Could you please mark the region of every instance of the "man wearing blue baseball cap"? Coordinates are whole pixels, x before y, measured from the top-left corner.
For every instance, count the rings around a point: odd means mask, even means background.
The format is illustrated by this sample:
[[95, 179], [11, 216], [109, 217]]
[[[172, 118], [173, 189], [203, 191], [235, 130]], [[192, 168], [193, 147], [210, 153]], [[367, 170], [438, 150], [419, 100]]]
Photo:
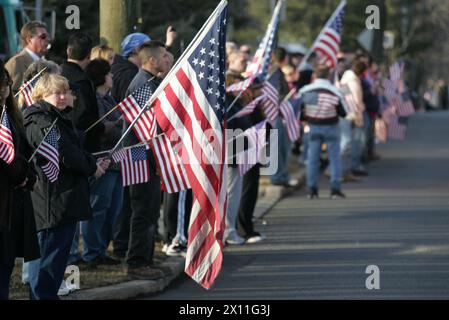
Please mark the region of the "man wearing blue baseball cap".
[[[112, 97], [117, 101], [122, 101], [127, 97], [126, 92], [131, 82], [138, 72], [140, 65], [140, 61], [137, 54], [137, 49], [144, 43], [152, 39], [148, 35], [141, 33], [132, 33], [125, 37], [121, 45], [122, 51], [122, 55], [115, 55], [113, 63], [111, 67], [111, 72], [113, 75], [113, 87], [111, 90]], [[122, 212], [117, 219], [116, 228], [114, 233], [113, 248], [113, 253], [115, 257], [123, 259], [128, 249], [129, 232], [129, 228], [131, 212], [128, 188], [127, 186], [124, 191], [124, 202]], [[172, 46], [177, 36], [175, 28], [169, 25], [166, 32], [166, 44], [167, 49]]]

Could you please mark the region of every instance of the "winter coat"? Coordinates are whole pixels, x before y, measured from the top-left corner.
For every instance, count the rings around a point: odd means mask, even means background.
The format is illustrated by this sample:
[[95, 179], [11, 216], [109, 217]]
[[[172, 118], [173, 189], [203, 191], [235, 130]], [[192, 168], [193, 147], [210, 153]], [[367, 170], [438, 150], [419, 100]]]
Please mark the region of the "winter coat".
[[[26, 261], [39, 258], [39, 249], [30, 193], [36, 181], [36, 174], [32, 165], [28, 164], [27, 160], [31, 153], [31, 148], [26, 139], [24, 131], [9, 117], [10, 121], [15, 153], [15, 158], [10, 165], [0, 159], [0, 264], [13, 265], [16, 257], [24, 257]], [[26, 178], [28, 178], [27, 184], [22, 188], [18, 187]]]
[[[76, 99], [74, 103], [74, 107], [70, 114], [70, 117], [76, 129], [81, 134], [95, 122], [99, 119], [99, 113], [96, 96], [96, 92], [93, 84], [78, 64], [65, 61], [61, 66], [61, 75], [65, 77], [70, 81], [79, 86]], [[100, 151], [99, 141], [98, 137], [104, 133], [105, 129], [103, 124], [99, 123], [83, 137], [83, 145], [86, 150], [90, 152], [95, 152]]]
[[115, 101], [120, 102], [126, 98], [126, 93], [129, 86], [131, 82], [139, 70], [137, 66], [120, 55], [116, 54], [114, 58], [113, 63], [111, 67], [111, 72], [113, 75], [113, 87], [111, 90], [111, 94]]
[[40, 167], [48, 162], [39, 156], [34, 158], [38, 174], [38, 180], [32, 193], [32, 197], [35, 213], [37, 231], [70, 224], [91, 218], [91, 212], [88, 181], [88, 177], [94, 174], [96, 170], [96, 161], [94, 157], [84, 150], [70, 120], [63, 117], [59, 111], [50, 104], [42, 100], [37, 102], [26, 110], [24, 114], [24, 124], [28, 140], [33, 147], [37, 147], [56, 118], [56, 127], [58, 134], [59, 162], [59, 174], [57, 180], [51, 184]]

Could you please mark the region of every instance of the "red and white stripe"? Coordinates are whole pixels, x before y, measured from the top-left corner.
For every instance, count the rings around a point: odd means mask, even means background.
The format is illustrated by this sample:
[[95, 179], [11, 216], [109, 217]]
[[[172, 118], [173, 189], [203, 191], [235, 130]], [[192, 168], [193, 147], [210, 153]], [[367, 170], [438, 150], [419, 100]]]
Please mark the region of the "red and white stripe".
[[57, 179], [59, 174], [59, 154], [58, 150], [44, 140], [41, 145], [37, 153], [47, 159], [48, 163], [42, 166], [41, 167], [45, 175], [46, 175], [50, 182], [54, 183]]
[[287, 132], [288, 138], [289, 136], [290, 141], [295, 141], [299, 138], [300, 134], [299, 121], [299, 117], [294, 115], [296, 114], [295, 113], [291, 104], [289, 100], [282, 102], [280, 106], [280, 112], [283, 118], [283, 122]]
[[150, 177], [148, 160], [134, 161], [132, 160], [131, 149], [126, 150], [126, 155], [122, 161], [120, 162], [122, 177], [123, 186], [127, 186], [137, 184], [148, 182]]
[[[153, 109], [151, 108], [144, 112], [134, 126], [133, 130], [140, 142], [148, 141], [155, 137], [157, 133], [157, 127]], [[130, 95], [118, 104], [118, 108], [122, 113], [126, 121], [131, 124], [134, 120], [139, 114], [141, 110], [141, 108], [132, 95]]]
[[21, 92], [21, 93], [23, 96], [26, 106], [28, 107], [34, 104], [34, 100], [32, 98], [32, 94], [34, 87], [30, 86], [32, 85], [25, 84], [25, 86]]
[[388, 137], [392, 139], [400, 140], [404, 140], [406, 135], [406, 125], [399, 123], [397, 117], [395, 120], [391, 121], [388, 125]]
[[260, 95], [260, 96], [253, 100], [234, 115], [233, 117], [237, 118], [245, 116], [251, 114], [255, 109], [260, 102], [264, 99], [265, 99], [265, 95], [263, 94]]
[[182, 163], [180, 158], [174, 151], [170, 141], [165, 134], [161, 134], [152, 139], [152, 149], [160, 172], [162, 189], [169, 193], [175, 193], [180, 191], [189, 189], [190, 185], [184, 165]]
[[269, 81], [265, 81], [264, 85], [262, 89], [263, 97], [260, 102], [265, 114], [266, 118], [271, 121], [274, 122], [278, 116], [279, 112], [279, 102], [278, 91], [274, 86], [269, 83]]
[[11, 130], [7, 127], [6, 122], [10, 120], [8, 120], [6, 112], [5, 111], [3, 115], [4, 119], [0, 119], [0, 158], [8, 164], [9, 164], [14, 160], [15, 156], [14, 144]]
[[226, 88], [226, 91], [229, 92], [234, 92], [243, 91], [247, 89], [252, 83], [254, 79], [250, 77], [250, 78], [244, 80], [237, 83], [235, 83]]
[[[189, 234], [189, 241], [186, 259], [186, 273], [205, 288], [210, 287], [221, 269], [222, 257], [222, 238], [224, 227], [224, 219], [226, 200], [226, 173], [225, 158], [224, 131], [220, 122], [208, 102], [196, 78], [195, 72], [191, 67], [189, 63], [185, 62], [180, 65], [155, 101], [155, 108], [157, 120], [163, 131], [170, 137], [174, 131], [180, 137], [188, 160], [184, 163], [188, 178], [192, 188], [194, 198], [190, 221]], [[210, 136], [206, 137], [206, 130]]]
[[339, 51], [340, 43], [341, 39], [339, 34], [335, 30], [331, 28], [326, 28], [322, 34], [319, 37], [317, 42], [312, 50], [321, 54], [322, 58], [320, 62], [328, 65], [332, 68], [335, 68], [337, 64], [337, 54]]

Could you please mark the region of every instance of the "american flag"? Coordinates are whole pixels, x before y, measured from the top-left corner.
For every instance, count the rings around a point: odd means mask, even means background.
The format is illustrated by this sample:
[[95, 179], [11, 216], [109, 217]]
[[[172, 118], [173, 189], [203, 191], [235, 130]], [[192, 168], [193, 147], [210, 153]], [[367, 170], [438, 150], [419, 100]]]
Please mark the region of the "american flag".
[[337, 53], [339, 52], [341, 39], [341, 34], [343, 22], [343, 17], [345, 13], [345, 9], [346, 1], [342, 1], [341, 3], [334, 13], [333, 17], [321, 32], [314, 44], [310, 50], [317, 53], [319, 57], [319, 63], [328, 65], [331, 68], [335, 68], [337, 64]]
[[164, 134], [160, 134], [151, 140], [152, 150], [154, 154], [161, 178], [162, 190], [170, 193], [174, 193], [191, 188], [184, 165], [183, 165], [179, 156], [175, 152], [168, 137]]
[[57, 180], [59, 172], [59, 156], [58, 137], [57, 139], [58, 134], [56, 128], [52, 127], [44, 139], [42, 143], [38, 148], [36, 153], [48, 161], [46, 164], [41, 166], [43, 172], [51, 183], [55, 182]]
[[278, 76], [273, 76], [266, 80], [262, 88], [262, 93], [264, 97], [261, 101], [260, 104], [264, 112], [266, 117], [270, 122], [274, 123], [277, 118], [279, 114], [279, 93], [277, 89], [280, 80]]
[[399, 97], [398, 96], [396, 109], [398, 116], [403, 117], [408, 117], [414, 114], [415, 112], [414, 106], [411, 100], [410, 95], [408, 91], [404, 91]]
[[263, 149], [266, 144], [266, 130], [265, 126], [268, 121], [265, 120], [248, 129], [242, 134], [248, 138], [248, 149], [244, 151], [237, 154], [237, 161], [240, 176], [244, 176], [254, 165], [261, 161], [262, 153]]
[[296, 141], [300, 136], [300, 128], [299, 124], [300, 112], [300, 106], [302, 99], [296, 95], [293, 95], [290, 99], [283, 101], [280, 106], [280, 112], [283, 118], [283, 123], [286, 129], [287, 134], [291, 142], [292, 141]]
[[174, 135], [181, 137], [182, 149], [186, 154], [182, 157], [193, 194], [193, 203], [190, 220], [185, 272], [204, 288], [210, 288], [221, 270], [223, 241], [222, 241], [225, 224], [227, 177], [225, 161], [226, 151], [225, 128], [225, 52], [227, 0], [222, 0], [200, 31], [154, 94], [156, 117], [161, 128], [169, 137]]
[[382, 85], [384, 89], [384, 95], [389, 99], [390, 99], [397, 96], [396, 87], [394, 82], [389, 79], [383, 79], [382, 81]]
[[147, 149], [145, 145], [142, 145], [116, 151], [112, 155], [113, 161], [120, 164], [121, 172], [122, 176], [123, 186], [127, 186], [137, 184], [148, 182], [150, 176], [149, 170], [149, 166], [147, 154]]
[[25, 104], [27, 107], [31, 106], [34, 102], [32, 98], [32, 93], [37, 82], [43, 76], [40, 72], [38, 75], [37, 75], [29, 81], [23, 84], [22, 85], [19, 90], [23, 97], [25, 102]]
[[388, 123], [388, 137], [392, 139], [400, 140], [404, 140], [406, 135], [406, 130], [407, 128], [405, 124], [400, 123], [398, 118], [397, 117], [391, 119], [390, 123]]
[[344, 110], [348, 113], [353, 113], [357, 111], [358, 110], [358, 106], [350, 89], [347, 85], [345, 85], [340, 88], [340, 89], [343, 94], [346, 104], [346, 106], [348, 110]]
[[251, 62], [247, 67], [245, 73], [246, 79], [227, 88], [227, 92], [240, 91], [244, 91], [250, 86], [256, 77], [263, 81], [265, 81], [267, 77], [269, 64], [274, 47], [279, 26], [280, 16], [280, 11], [283, 1], [278, 1], [264, 37], [261, 42]]
[[235, 114], [234, 113], [233, 118], [237, 118], [245, 116], [251, 114], [260, 102], [264, 99], [265, 99], [265, 95], [263, 94], [260, 95], [260, 96], [253, 100], [245, 106], [239, 111]]
[[389, 68], [390, 77], [391, 81], [395, 82], [399, 81], [402, 77], [403, 67], [404, 69], [404, 63], [402, 62], [396, 61], [396, 62], [392, 64]]
[[3, 110], [2, 117], [0, 125], [0, 158], [8, 164], [9, 164], [13, 161], [15, 157], [15, 153], [12, 134], [11, 127], [8, 116], [4, 108]]
[[[148, 81], [118, 104], [118, 108], [122, 113], [126, 121], [131, 124], [135, 118], [139, 115], [140, 111], [145, 107], [153, 92], [151, 88], [151, 84]], [[133, 129], [140, 142], [148, 141], [157, 135], [157, 127], [154, 114], [154, 110], [151, 108], [144, 112], [136, 123]]]

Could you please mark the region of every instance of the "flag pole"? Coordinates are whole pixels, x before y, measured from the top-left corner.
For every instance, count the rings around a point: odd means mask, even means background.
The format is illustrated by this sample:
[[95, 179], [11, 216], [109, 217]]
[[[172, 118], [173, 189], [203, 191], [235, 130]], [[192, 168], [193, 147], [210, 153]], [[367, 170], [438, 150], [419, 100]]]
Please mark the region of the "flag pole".
[[[100, 118], [88, 128], [83, 132], [86, 133], [89, 131], [99, 123], [105, 119], [108, 116], [112, 113], [118, 108], [120, 103], [119, 103], [115, 106]], [[146, 81], [148, 82], [152, 81], [155, 77], [155, 75], [148, 80]]]
[[211, 23], [212, 19], [216, 16], [218, 12], [223, 9], [227, 2], [227, 0], [222, 0], [204, 24], [186, 49], [166, 76], [147, 102], [138, 115], [131, 124], [122, 136], [114, 147], [109, 154], [110, 156], [116, 150], [119, 145], [127, 135], [132, 128], [143, 113], [147, 108], [147, 106], [152, 107], [153, 103], [169, 81], [170, 81], [173, 74], [178, 71], [179, 67], [184, 61], [187, 55], [189, 55], [193, 49], [193, 45], [195, 44], [205, 28]]
[[56, 118], [50, 127], [50, 128], [47, 132], [42, 140], [31, 156], [28, 161], [29, 164], [34, 157], [44, 141], [45, 141], [45, 139], [51, 131], [55, 125], [57, 121], [60, 118]]
[[346, 5], [346, 0], [342, 0], [339, 5], [335, 10], [322, 29], [319, 34], [315, 39], [312, 45], [305, 56], [303, 58], [300, 64], [296, 70], [300, 70], [306, 63], [313, 51], [312, 51], [314, 47], [317, 43], [324, 31], [330, 24], [336, 16], [341, 9], [342, 7]]
[[[31, 79], [26, 83], [28, 83], [32, 82], [34, 80], [43, 72], [48, 68], [46, 67], [45, 67], [40, 71]], [[19, 91], [14, 95], [14, 99], [15, 98], [22, 92], [25, 87], [25, 86], [22, 85], [19, 89]]]

